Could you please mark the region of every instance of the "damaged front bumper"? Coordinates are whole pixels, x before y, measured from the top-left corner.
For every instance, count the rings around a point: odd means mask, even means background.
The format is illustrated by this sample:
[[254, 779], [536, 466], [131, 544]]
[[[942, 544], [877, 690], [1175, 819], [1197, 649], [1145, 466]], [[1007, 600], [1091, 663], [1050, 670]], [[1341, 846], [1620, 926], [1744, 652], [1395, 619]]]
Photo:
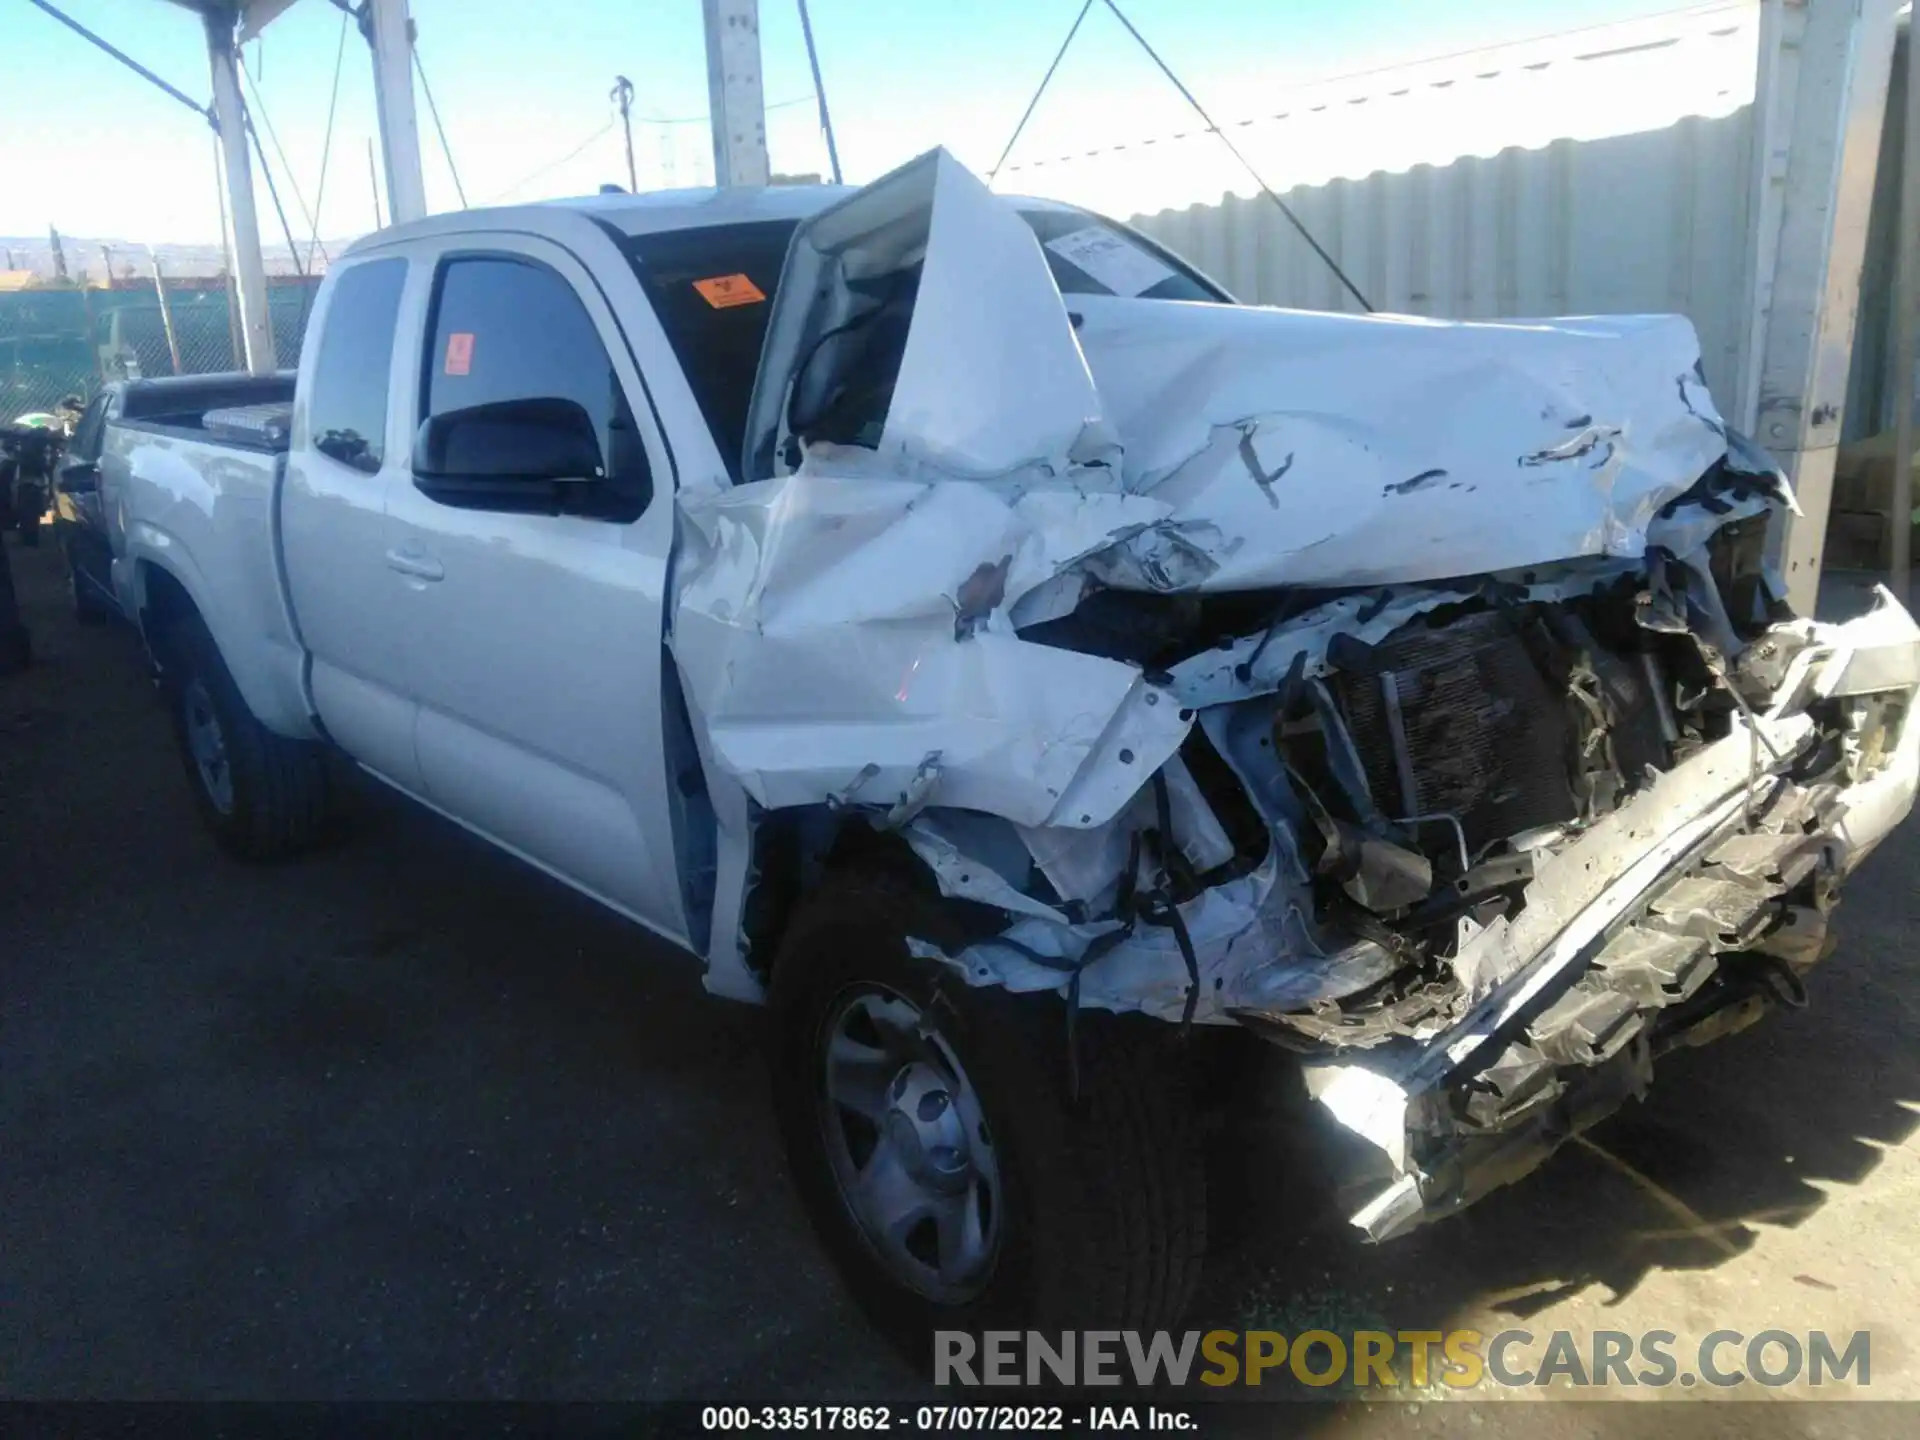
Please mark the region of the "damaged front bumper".
[[[1655, 1056], [1676, 1046], [1699, 1044], [1744, 1027], [1777, 1001], [1798, 1002], [1801, 976], [1828, 950], [1827, 920], [1842, 881], [1911, 808], [1920, 774], [1920, 730], [1911, 704], [1920, 681], [1920, 629], [1884, 591], [1880, 609], [1847, 625], [1810, 627], [1817, 641], [1782, 683], [1774, 706], [1688, 759], [1538, 868], [1524, 912], [1464, 945], [1455, 966], [1490, 965], [1502, 976], [1460, 1020], [1430, 1040], [1308, 1062], [1308, 1087], [1343, 1125], [1378, 1148], [1397, 1175], [1351, 1218], [1371, 1239], [1387, 1239], [1458, 1209], [1535, 1168], [1559, 1145], [1647, 1089]], [[1858, 724], [1836, 745], [1808, 708], [1838, 704]]]

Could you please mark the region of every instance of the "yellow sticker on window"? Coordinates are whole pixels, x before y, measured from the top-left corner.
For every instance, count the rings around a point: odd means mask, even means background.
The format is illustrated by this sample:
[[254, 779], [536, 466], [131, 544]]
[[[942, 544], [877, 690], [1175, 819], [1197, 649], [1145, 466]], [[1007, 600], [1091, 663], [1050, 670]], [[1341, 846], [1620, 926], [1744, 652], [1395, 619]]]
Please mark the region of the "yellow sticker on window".
[[694, 289], [715, 309], [762, 302], [766, 299], [765, 295], [743, 272], [697, 280], [693, 282]]

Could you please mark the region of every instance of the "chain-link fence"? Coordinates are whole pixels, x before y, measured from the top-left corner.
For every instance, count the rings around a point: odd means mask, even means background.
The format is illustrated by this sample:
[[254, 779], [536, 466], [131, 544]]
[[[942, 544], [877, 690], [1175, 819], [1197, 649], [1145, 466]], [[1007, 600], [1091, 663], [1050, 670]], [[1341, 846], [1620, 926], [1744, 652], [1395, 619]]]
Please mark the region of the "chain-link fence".
[[[0, 424], [26, 413], [49, 410], [67, 395], [89, 396], [102, 383], [116, 379], [219, 372], [244, 368], [236, 315], [223, 284], [200, 281], [193, 285], [168, 284], [165, 312], [152, 286], [94, 290], [51, 289], [0, 294]], [[290, 369], [297, 361], [316, 282], [273, 281], [268, 296], [278, 365]]]

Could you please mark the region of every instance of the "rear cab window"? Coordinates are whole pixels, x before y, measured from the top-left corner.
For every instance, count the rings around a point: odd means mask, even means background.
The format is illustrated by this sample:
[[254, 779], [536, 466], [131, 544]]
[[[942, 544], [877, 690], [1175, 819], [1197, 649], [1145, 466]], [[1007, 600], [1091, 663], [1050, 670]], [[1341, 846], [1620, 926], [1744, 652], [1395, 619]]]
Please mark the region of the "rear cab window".
[[399, 307], [408, 264], [403, 258], [388, 258], [358, 263], [338, 274], [323, 322], [308, 409], [308, 429], [313, 449], [340, 463], [370, 474], [379, 472], [384, 459], [390, 372]]

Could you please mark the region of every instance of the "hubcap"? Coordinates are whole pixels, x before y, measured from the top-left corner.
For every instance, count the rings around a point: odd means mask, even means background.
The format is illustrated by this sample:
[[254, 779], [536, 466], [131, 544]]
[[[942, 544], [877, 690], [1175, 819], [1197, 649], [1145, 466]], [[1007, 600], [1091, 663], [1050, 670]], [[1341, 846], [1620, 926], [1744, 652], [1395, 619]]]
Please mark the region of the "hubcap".
[[829, 1159], [843, 1200], [877, 1255], [902, 1284], [944, 1304], [965, 1302], [985, 1288], [999, 1244], [1002, 1194], [996, 1154], [974, 1089], [947, 1040], [916, 1005], [892, 991], [864, 990], [842, 1000], [825, 1029], [822, 1120]]
[[205, 794], [221, 814], [231, 814], [233, 807], [232, 776], [223, 732], [209, 695], [202, 681], [196, 677], [187, 682], [182, 694], [181, 703], [187, 745]]

